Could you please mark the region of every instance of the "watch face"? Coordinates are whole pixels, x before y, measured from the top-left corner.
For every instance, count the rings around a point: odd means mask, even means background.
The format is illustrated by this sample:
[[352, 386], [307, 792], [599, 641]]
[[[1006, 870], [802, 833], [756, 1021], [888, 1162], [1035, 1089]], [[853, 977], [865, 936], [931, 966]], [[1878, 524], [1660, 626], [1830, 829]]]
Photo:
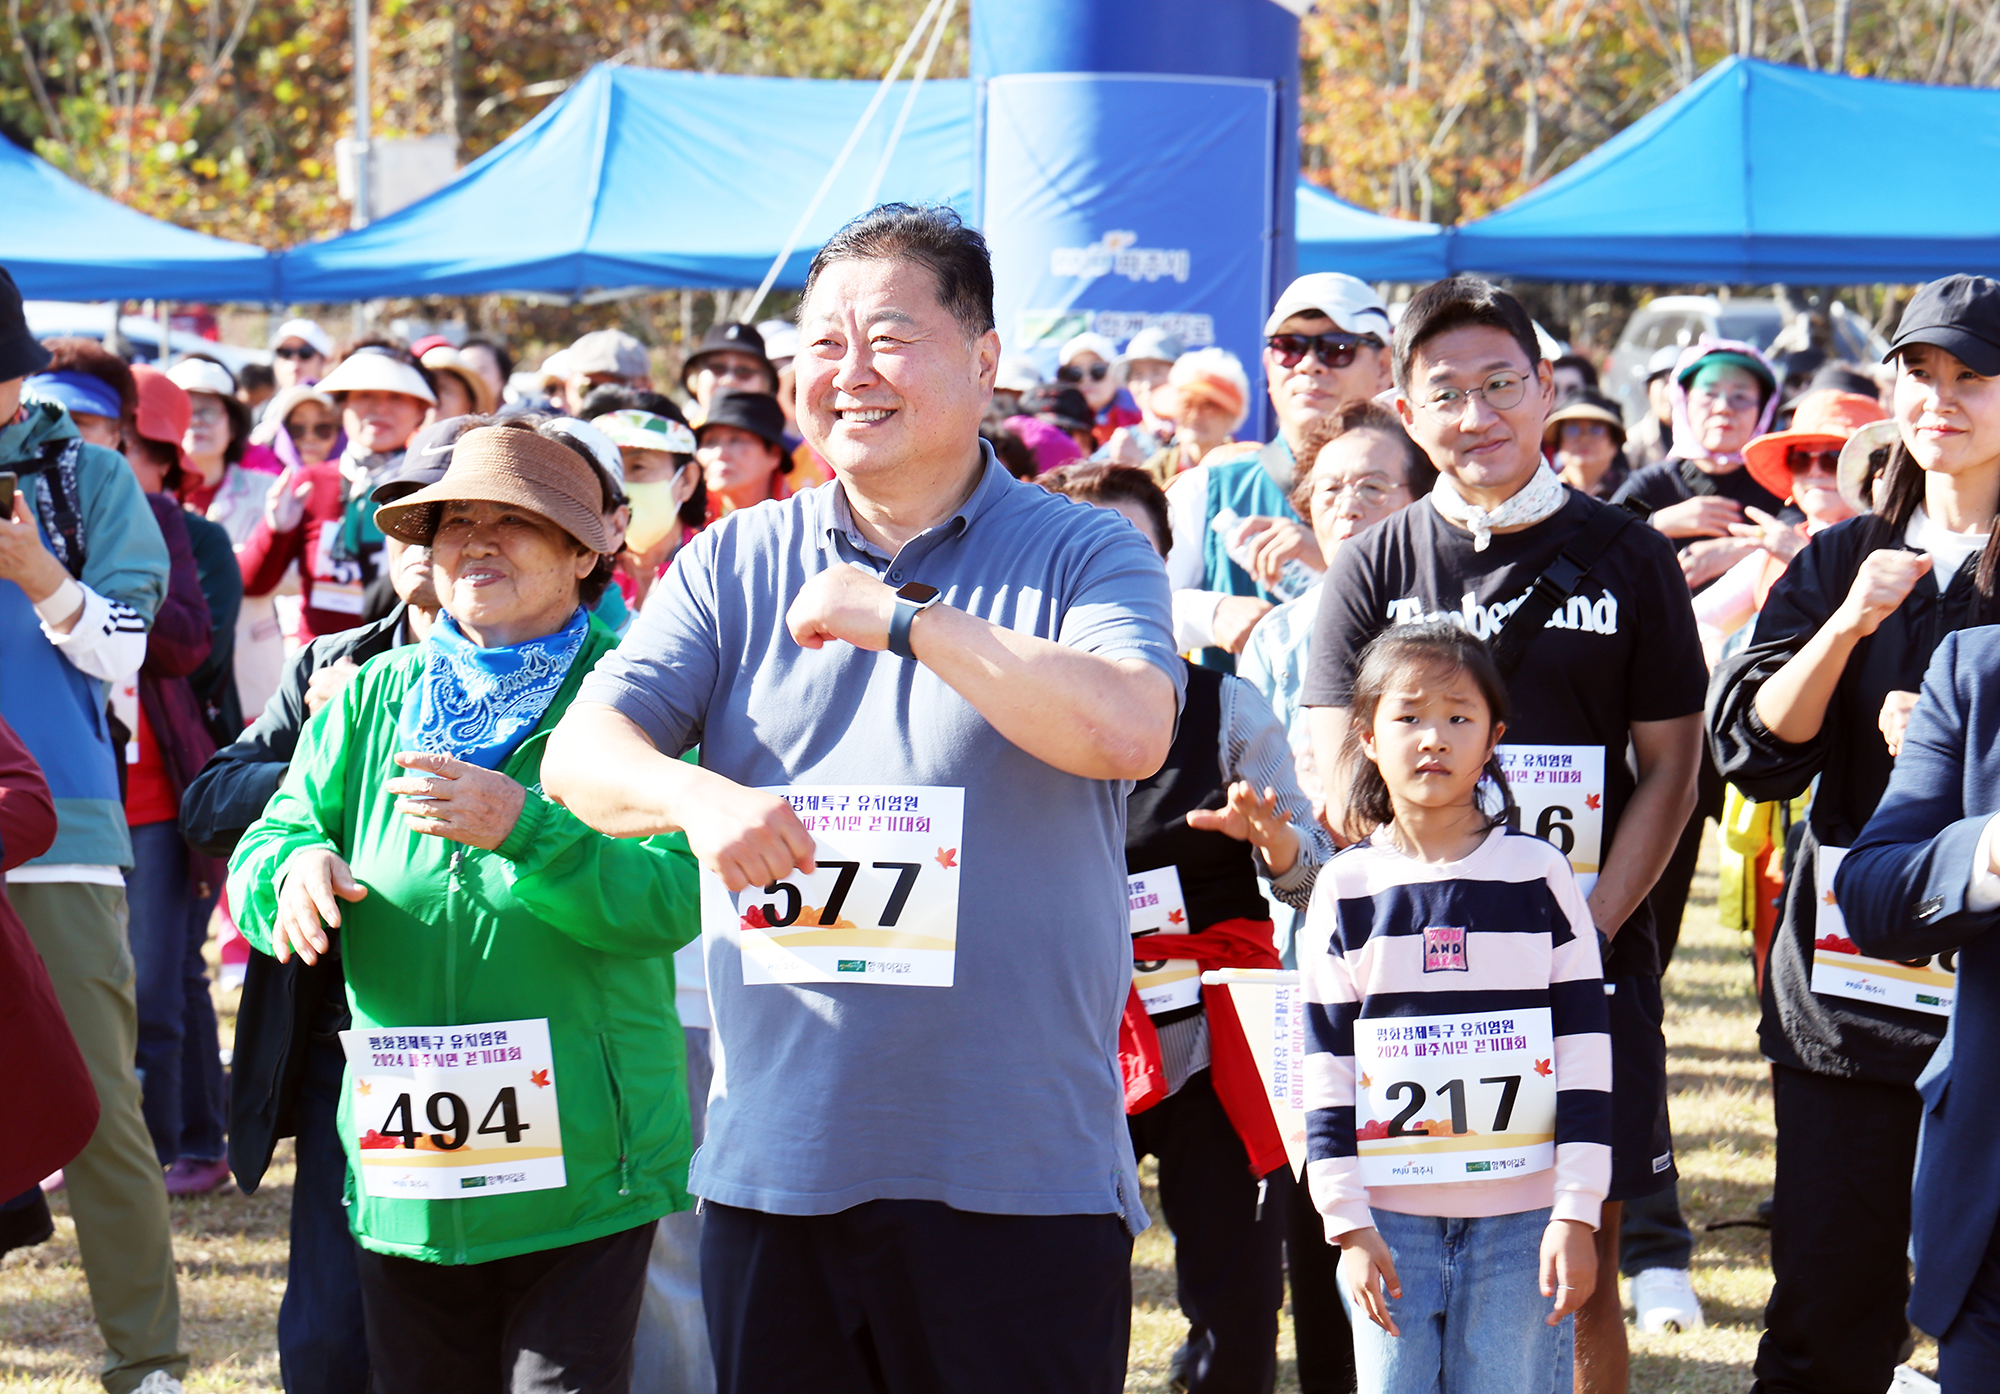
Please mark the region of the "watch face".
[[911, 582], [900, 587], [895, 594], [898, 599], [921, 605], [930, 603], [941, 594], [937, 588], [923, 583]]

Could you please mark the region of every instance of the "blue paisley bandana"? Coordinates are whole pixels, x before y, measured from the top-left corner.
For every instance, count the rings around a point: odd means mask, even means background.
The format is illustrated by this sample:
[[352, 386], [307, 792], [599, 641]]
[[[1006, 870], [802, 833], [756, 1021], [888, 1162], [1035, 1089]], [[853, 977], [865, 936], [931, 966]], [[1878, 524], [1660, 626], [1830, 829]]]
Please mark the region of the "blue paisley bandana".
[[560, 688], [585, 640], [590, 616], [580, 607], [561, 631], [516, 645], [487, 648], [472, 645], [449, 615], [441, 613], [426, 642], [426, 667], [412, 699], [405, 702], [398, 725], [404, 748], [445, 754], [487, 769], [497, 769], [536, 728]]

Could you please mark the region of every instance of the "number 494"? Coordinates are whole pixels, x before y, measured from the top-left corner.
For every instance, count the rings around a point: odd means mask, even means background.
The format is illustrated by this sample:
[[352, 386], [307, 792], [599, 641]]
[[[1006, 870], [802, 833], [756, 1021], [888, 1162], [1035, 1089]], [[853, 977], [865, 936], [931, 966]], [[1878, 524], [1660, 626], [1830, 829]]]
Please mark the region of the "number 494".
[[[381, 1136], [397, 1138], [403, 1148], [414, 1149], [419, 1136], [426, 1136], [441, 1151], [457, 1150], [467, 1143], [470, 1112], [464, 1099], [450, 1091], [430, 1094], [424, 1112], [433, 1131], [428, 1133], [413, 1122], [411, 1094], [399, 1094], [378, 1131]], [[515, 1088], [500, 1088], [476, 1130], [478, 1135], [500, 1135], [509, 1144], [517, 1144], [532, 1125], [520, 1122]]]

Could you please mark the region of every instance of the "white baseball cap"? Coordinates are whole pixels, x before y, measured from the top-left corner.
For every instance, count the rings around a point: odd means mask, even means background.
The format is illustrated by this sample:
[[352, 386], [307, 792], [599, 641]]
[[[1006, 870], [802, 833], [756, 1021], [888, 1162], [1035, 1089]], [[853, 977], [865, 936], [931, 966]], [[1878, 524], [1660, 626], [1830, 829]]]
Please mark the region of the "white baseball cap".
[[553, 352], [546, 357], [536, 372], [535, 376], [539, 385], [545, 387], [551, 384], [565, 384], [572, 372], [572, 357], [569, 350], [565, 348]]
[[1069, 366], [1076, 357], [1086, 352], [1094, 354], [1108, 365], [1117, 358], [1117, 350], [1113, 341], [1104, 335], [1088, 332], [1077, 335], [1064, 342], [1057, 353], [1059, 366]]
[[764, 342], [766, 356], [776, 367], [797, 356], [800, 341], [799, 330], [790, 322], [779, 318], [760, 322], [756, 327]]
[[1024, 354], [1015, 354], [1003, 358], [998, 365], [994, 387], [998, 391], [1026, 392], [1042, 383], [1043, 377], [1033, 358]]
[[435, 394], [420, 372], [401, 355], [375, 346], [365, 346], [352, 352], [337, 365], [317, 385], [318, 391], [330, 395], [359, 391], [379, 391], [406, 395], [436, 406]]
[[233, 397], [238, 388], [230, 372], [220, 364], [208, 359], [191, 357], [180, 360], [167, 374], [169, 379], [188, 393], [205, 393], [225, 397]]
[[1394, 333], [1387, 309], [1375, 291], [1363, 281], [1343, 273], [1327, 272], [1299, 276], [1281, 295], [1264, 324], [1265, 336], [1277, 333], [1285, 320], [1299, 314], [1314, 313], [1327, 317], [1342, 332], [1357, 335], [1373, 335], [1386, 346]]
[[270, 343], [273, 348], [280, 346], [288, 339], [295, 338], [302, 340], [323, 357], [331, 357], [334, 351], [333, 341], [324, 329], [315, 322], [307, 319], [295, 318], [281, 323], [271, 336]]

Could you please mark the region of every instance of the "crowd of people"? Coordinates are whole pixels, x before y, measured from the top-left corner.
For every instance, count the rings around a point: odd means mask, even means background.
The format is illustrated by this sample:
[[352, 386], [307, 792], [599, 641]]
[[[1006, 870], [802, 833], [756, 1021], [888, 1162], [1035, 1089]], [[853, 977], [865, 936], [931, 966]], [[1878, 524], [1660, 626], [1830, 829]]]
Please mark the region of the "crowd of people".
[[[1627, 1389], [1622, 1272], [1643, 1330], [1702, 1326], [1672, 1139], [1663, 992], [1708, 820], [1720, 820], [1726, 920], [1747, 932], [1778, 1129], [1770, 1294], [1754, 1375], [1762, 1394], [1883, 1394], [1923, 1328], [1952, 1394], [2000, 1388], [2000, 1204], [1974, 1102], [2000, 1061], [1983, 1009], [2000, 989], [1982, 939], [2000, 911], [2000, 539], [2000, 282], [1952, 275], [1914, 293], [1882, 366], [1830, 364], [1802, 382], [1751, 343], [1700, 339], [1665, 352], [1634, 424], [1500, 286], [1461, 275], [1391, 307], [1353, 276], [1304, 275], [1270, 305], [1257, 365], [1157, 330], [1061, 343], [1051, 377], [1000, 350], [985, 243], [948, 211], [886, 204], [849, 224], [816, 254], [795, 321], [716, 324], [666, 392], [638, 338], [599, 329], [524, 372], [490, 339], [335, 342], [310, 319], [277, 326], [268, 383], [204, 356], [131, 366], [94, 339], [36, 341], [0, 272], [0, 934], [11, 996], [0, 1039], [37, 1087], [0, 1159], [0, 1250], [42, 1243], [65, 1191], [114, 1394], [176, 1394], [186, 1373], [169, 1198], [264, 1183], [280, 1139], [296, 1139], [278, 1361], [287, 1390], [885, 1391], [1124, 1388], [1142, 1158], [1154, 1157], [1186, 1328], [1171, 1379], [1192, 1394], [1269, 1394], [1286, 1294], [1307, 1394]], [[251, 951], [226, 1070], [206, 959], [218, 924]]]

